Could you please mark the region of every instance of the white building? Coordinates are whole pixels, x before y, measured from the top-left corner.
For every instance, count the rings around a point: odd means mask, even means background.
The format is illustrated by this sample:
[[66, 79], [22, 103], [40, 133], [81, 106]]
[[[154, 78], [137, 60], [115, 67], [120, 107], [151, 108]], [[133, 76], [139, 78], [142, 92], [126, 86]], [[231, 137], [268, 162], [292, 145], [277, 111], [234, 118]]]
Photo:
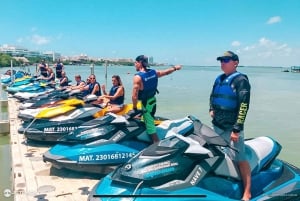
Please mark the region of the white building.
[[48, 51], [43, 53], [38, 51], [32, 51], [22, 47], [18, 46], [3, 44], [5, 45], [0, 46], [0, 53], [3, 53], [8, 54], [14, 57], [36, 57], [49, 58], [53, 59], [54, 62], [55, 60], [56, 59], [61, 58], [61, 54], [53, 51]]

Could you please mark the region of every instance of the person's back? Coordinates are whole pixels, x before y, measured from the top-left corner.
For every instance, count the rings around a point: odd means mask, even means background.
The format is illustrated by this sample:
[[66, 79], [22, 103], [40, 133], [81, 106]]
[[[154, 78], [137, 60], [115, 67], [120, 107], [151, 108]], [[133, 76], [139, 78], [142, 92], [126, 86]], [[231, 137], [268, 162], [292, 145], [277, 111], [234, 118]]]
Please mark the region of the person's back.
[[45, 62], [45, 60], [42, 60], [38, 67], [38, 72], [40, 72], [40, 75], [44, 77], [48, 77], [48, 73], [47, 66]]
[[56, 76], [58, 79], [62, 78], [62, 74], [63, 68], [64, 67], [62, 63], [60, 61], [59, 59], [55, 66], [56, 72]]

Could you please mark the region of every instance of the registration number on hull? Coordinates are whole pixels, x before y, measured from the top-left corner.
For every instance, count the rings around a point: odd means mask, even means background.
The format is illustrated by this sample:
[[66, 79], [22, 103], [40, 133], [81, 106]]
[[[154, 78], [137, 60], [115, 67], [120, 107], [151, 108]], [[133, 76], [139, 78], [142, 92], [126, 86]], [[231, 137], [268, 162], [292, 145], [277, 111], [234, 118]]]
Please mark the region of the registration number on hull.
[[100, 161], [115, 160], [119, 160], [132, 158], [135, 154], [134, 152], [124, 152], [126, 153], [121, 153], [103, 154], [98, 154], [92, 155], [94, 154], [87, 155], [83, 155], [79, 156], [79, 162], [96, 161]]
[[48, 127], [44, 128], [44, 133], [50, 133], [65, 132], [69, 132], [73, 131], [79, 127], [74, 126], [70, 126], [68, 127]]

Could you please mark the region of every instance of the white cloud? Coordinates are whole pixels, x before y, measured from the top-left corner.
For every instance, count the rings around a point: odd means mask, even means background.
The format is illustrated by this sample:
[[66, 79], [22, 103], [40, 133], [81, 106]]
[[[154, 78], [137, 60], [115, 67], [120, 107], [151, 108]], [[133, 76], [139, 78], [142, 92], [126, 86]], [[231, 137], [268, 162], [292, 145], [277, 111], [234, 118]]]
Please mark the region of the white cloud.
[[237, 47], [241, 45], [242, 44], [238, 41], [234, 41], [230, 44], [234, 47]]
[[270, 18], [269, 19], [267, 22], [267, 24], [273, 24], [281, 22], [281, 17], [279, 16], [274, 16]]
[[46, 37], [38, 35], [39, 34], [35, 34], [30, 37], [30, 41], [35, 44], [40, 45], [48, 44], [50, 41], [50, 39]]
[[241, 61], [247, 65], [255, 65], [276, 66], [281, 64], [284, 59], [285, 62], [285, 60], [290, 62], [290, 64], [286, 63], [283, 65], [291, 65], [294, 60], [296, 53], [300, 51], [300, 50], [294, 49], [290, 47], [289, 48], [289, 44], [276, 41], [274, 41], [265, 37], [261, 37], [258, 41], [252, 44], [248, 44], [248, 45], [244, 47], [240, 47], [238, 51], [240, 57], [242, 58]]
[[276, 42], [274, 42], [264, 37], [263, 37], [259, 39], [259, 45], [263, 47], [270, 47], [274, 48], [276, 46]]
[[247, 46], [244, 48], [242, 49], [245, 51], [250, 51], [255, 48], [256, 48], [256, 45], [250, 45], [252, 46]]

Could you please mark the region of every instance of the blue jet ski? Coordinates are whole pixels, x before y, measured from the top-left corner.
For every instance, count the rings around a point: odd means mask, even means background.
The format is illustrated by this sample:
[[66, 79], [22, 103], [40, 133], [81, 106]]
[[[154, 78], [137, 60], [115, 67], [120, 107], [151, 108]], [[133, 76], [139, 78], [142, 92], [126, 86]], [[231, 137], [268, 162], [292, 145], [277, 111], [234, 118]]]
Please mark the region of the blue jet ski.
[[[76, 171], [100, 174], [106, 174], [110, 172], [118, 166], [126, 162], [140, 151], [152, 144], [152, 141], [146, 132], [145, 125], [139, 118], [132, 118], [137, 115], [117, 115], [109, 112], [108, 114], [100, 118], [92, 120], [78, 127], [76, 130], [60, 139], [58, 144], [48, 150], [43, 156], [44, 162], [51, 162], [54, 167], [59, 168], [64, 168]], [[168, 133], [176, 131], [176, 133], [185, 134], [192, 132], [193, 126], [193, 122], [188, 117], [176, 120], [166, 120], [160, 117], [156, 117], [156, 122], [160, 123], [157, 127], [157, 133], [160, 139], [163, 139]]]
[[5, 85], [7, 85], [11, 84], [12, 80], [11, 78], [13, 77], [14, 79], [15, 80], [19, 78], [21, 78], [27, 75], [29, 75], [29, 74], [22, 71], [17, 71], [13, 70], [13, 75], [11, 75], [11, 70], [7, 70], [5, 74], [1, 75], [1, 83]]
[[[158, 199], [186, 200], [232, 201], [241, 199], [243, 191], [243, 187], [240, 174], [235, 163], [229, 157], [230, 153], [235, 150], [209, 127], [203, 124], [199, 120], [194, 122], [194, 132], [188, 136], [176, 135], [176, 134], [148, 147], [135, 156], [126, 163], [119, 167], [112, 173], [104, 177], [99, 183], [95, 185], [88, 199], [90, 201], [103, 200], [123, 200], [127, 199], [139, 201]], [[276, 200], [300, 200], [300, 169], [294, 166], [276, 158], [281, 149], [281, 145], [273, 139], [269, 137], [264, 136], [251, 139], [245, 141], [246, 145], [246, 150], [252, 173], [252, 200], [258, 201], [265, 200], [275, 201]]]

